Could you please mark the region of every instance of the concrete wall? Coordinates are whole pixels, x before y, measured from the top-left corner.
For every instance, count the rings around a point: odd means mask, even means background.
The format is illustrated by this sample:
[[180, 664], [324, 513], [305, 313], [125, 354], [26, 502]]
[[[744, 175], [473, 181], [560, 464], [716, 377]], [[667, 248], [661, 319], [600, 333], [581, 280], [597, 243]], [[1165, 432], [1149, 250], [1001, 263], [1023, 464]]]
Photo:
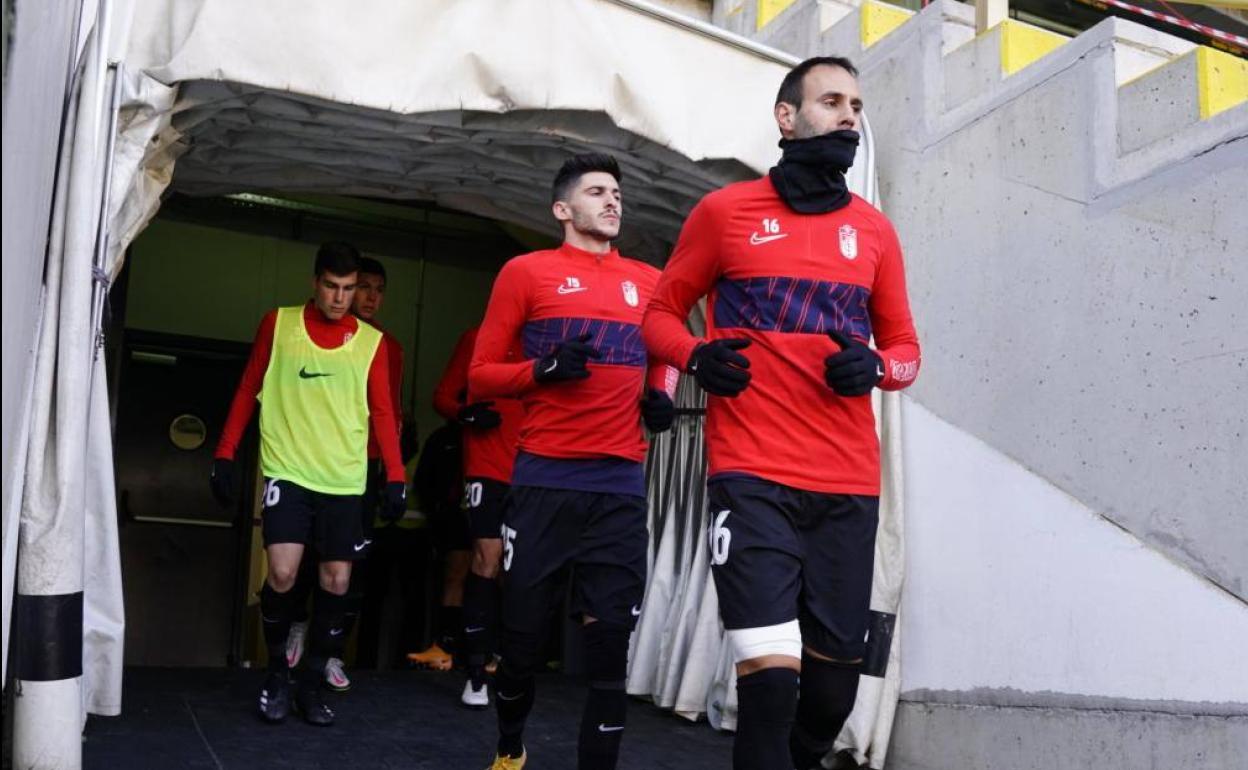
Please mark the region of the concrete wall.
[[[974, 38], [970, 6], [938, 2], [864, 51], [860, 8], [798, 0], [753, 37], [797, 55], [848, 54], [857, 64], [876, 141], [882, 200], [907, 249], [908, 285], [924, 351], [924, 371], [908, 393], [905, 425], [908, 544], [903, 624], [902, 702], [891, 767], [1233, 767], [1248, 751], [1248, 674], [1239, 651], [1248, 645], [1248, 496], [1242, 488], [1248, 455], [1248, 215], [1248, 105], [1202, 119], [1195, 96], [1201, 78], [1187, 46], [1125, 21], [1109, 20], [1008, 77], [1003, 74], [1001, 29]], [[726, 24], [753, 34], [753, 2]], [[741, 2], [716, 3], [714, 19]]]

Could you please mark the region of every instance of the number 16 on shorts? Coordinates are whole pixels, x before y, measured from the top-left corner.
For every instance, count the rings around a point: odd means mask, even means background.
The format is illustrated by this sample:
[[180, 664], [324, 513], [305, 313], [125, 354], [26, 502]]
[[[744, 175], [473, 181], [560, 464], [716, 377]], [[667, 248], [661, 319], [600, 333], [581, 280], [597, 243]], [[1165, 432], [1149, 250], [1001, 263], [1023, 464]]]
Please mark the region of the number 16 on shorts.
[[728, 561], [731, 539], [731, 532], [726, 526], [725, 522], [730, 514], [730, 510], [721, 510], [716, 514], [709, 533], [711, 565], [723, 565]]

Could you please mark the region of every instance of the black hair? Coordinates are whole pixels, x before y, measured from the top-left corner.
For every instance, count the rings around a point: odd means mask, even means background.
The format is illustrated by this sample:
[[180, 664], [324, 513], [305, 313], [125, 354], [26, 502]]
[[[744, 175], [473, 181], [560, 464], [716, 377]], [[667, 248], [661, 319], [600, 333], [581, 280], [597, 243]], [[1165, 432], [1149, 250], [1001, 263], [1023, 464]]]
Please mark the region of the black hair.
[[326, 273], [338, 276], [345, 276], [359, 271], [361, 258], [358, 250], [351, 244], [340, 241], [324, 242], [319, 248], [316, 257], [314, 269], [314, 275], [318, 277]]
[[387, 280], [386, 271], [384, 265], [379, 261], [370, 257], [362, 256], [358, 258], [358, 269], [359, 273], [380, 276], [383, 282]]
[[587, 173], [596, 172], [605, 172], [614, 177], [618, 184], [621, 180], [621, 174], [618, 162], [613, 156], [602, 153], [586, 153], [573, 156], [563, 163], [555, 177], [552, 186], [552, 203], [562, 200], [566, 200], [570, 189]]
[[823, 65], [839, 67], [854, 77], [858, 77], [858, 71], [848, 58], [833, 56], [820, 56], [807, 59], [798, 64], [786, 74], [780, 86], [776, 99], [776, 104], [787, 103], [797, 108], [801, 108], [804, 76], [814, 67]]

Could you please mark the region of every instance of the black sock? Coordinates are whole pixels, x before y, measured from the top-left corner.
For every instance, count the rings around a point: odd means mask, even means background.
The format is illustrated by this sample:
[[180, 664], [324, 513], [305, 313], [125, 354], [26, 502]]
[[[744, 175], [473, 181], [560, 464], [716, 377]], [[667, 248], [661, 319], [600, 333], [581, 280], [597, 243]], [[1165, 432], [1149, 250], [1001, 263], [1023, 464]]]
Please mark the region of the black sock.
[[318, 563], [313, 555], [305, 549], [305, 553], [301, 561], [295, 582], [289, 592], [291, 609], [291, 622], [305, 623], [309, 621], [310, 615], [308, 608], [308, 600], [318, 582]]
[[532, 675], [518, 677], [512, 676], [505, 662], [500, 668], [496, 682], [496, 703], [499, 731], [498, 754], [513, 757], [519, 757], [523, 751], [523, 732], [526, 721], [535, 700], [535, 682]]
[[861, 666], [857, 664], [842, 664], [817, 659], [809, 655], [803, 655], [798, 706], [790, 741], [790, 747], [795, 765], [799, 770], [818, 768], [823, 757], [830, 751], [853, 707], [858, 687]]
[[322, 589], [317, 589], [310, 626], [308, 651], [304, 658], [306, 663], [303, 674], [303, 681], [307, 684], [318, 683], [323, 676], [326, 663], [330, 657], [341, 657], [345, 640], [344, 625], [345, 610], [348, 600], [346, 596], [333, 594]]
[[353, 564], [348, 591], [345, 596], [342, 638], [343, 644], [350, 637], [362, 608], [365, 583], [364, 579], [363, 560]]
[[795, 714], [798, 689], [798, 672], [787, 668], [768, 668], [737, 678], [738, 704], [737, 730], [733, 750], [733, 770], [769, 770], [780, 767], [787, 768], [793, 767], [789, 750], [789, 740]]
[[585, 770], [611, 769], [616, 767], [626, 717], [627, 699], [624, 683], [620, 682], [616, 687], [590, 686], [583, 712], [578, 745], [578, 768]]
[[495, 630], [498, 623], [498, 582], [470, 572], [465, 581], [463, 615], [464, 619], [463, 644], [465, 662], [469, 676], [475, 687], [480, 687], [485, 681], [484, 667], [493, 648]]
[[264, 638], [268, 655], [267, 667], [270, 672], [284, 672], [288, 670], [285, 648], [291, 623], [291, 603], [293, 591], [282, 593], [276, 592], [266, 581], [260, 592], [260, 607]]
[[463, 632], [463, 606], [444, 606], [440, 608], [439, 633], [439, 644], [448, 652], [454, 652], [457, 641]]

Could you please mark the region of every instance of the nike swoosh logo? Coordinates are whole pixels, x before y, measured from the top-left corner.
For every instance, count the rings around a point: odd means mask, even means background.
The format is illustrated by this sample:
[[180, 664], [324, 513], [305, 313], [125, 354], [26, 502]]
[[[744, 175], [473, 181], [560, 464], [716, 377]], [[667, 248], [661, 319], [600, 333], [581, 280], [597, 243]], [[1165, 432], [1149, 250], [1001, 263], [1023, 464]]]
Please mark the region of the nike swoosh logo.
[[588, 287], [569, 287], [565, 285], [560, 285], [557, 289], [557, 293], [563, 295], [586, 291]]
[[299, 374], [300, 378], [305, 379], [310, 379], [320, 377], [332, 376], [332, 373], [307, 372], [305, 367], [301, 367]]
[[608, 726], [601, 722], [598, 727], [598, 731], [605, 733], [610, 732], [621, 731], [625, 728], [623, 725], [617, 726]]
[[511, 697], [509, 697], [501, 693], [497, 693], [497, 696], [500, 700], [509, 701], [509, 702], [518, 700], [523, 697], [523, 693], [519, 693]]
[[353, 545], [354, 552], [359, 552], [365, 548], [369, 544], [369, 540], [359, 544]]
[[486, 629], [483, 627], [469, 627], [465, 629], [465, 633], [469, 634], [474, 633], [478, 633], [483, 631]]
[[551, 362], [551, 364], [547, 368], [543, 370], [543, 373], [548, 373], [552, 372], [556, 369], [557, 365], [557, 360]]
[[331, 636], [338, 636], [343, 633], [344, 629], [340, 628], [332, 629], [329, 632]]
[[788, 233], [783, 233], [766, 236], [759, 236], [756, 232], [751, 234], [750, 241], [750, 245], [760, 245], [788, 237]]
[[640, 607], [634, 606], [630, 610], [633, 617], [639, 617], [641, 613]]

